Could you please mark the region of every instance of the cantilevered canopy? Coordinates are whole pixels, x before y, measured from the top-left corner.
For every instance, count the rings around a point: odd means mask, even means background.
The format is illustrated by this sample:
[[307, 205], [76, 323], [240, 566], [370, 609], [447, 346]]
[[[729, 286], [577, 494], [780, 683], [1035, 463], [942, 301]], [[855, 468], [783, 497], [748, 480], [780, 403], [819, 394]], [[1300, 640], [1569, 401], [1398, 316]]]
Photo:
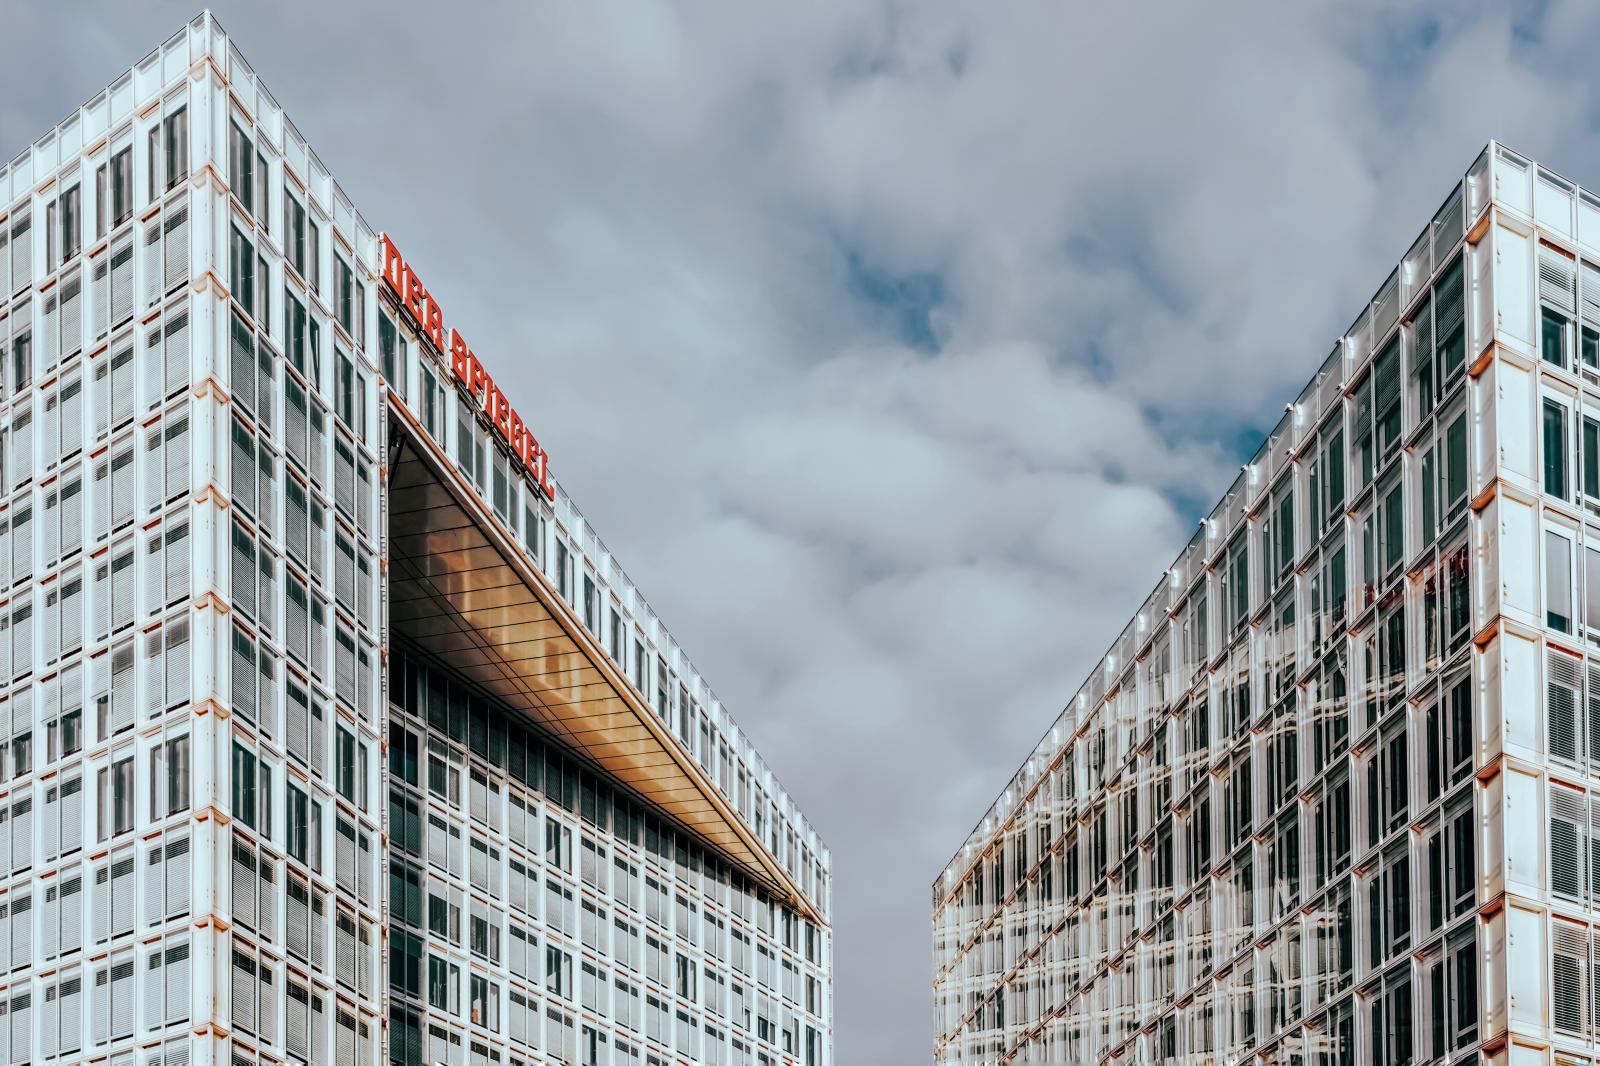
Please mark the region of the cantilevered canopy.
[[570, 609], [547, 584], [407, 410], [391, 404], [389, 463], [389, 627], [537, 726], [681, 826], [808, 917], [821, 921], [791, 878], [736, 815], [730, 803], [624, 679]]

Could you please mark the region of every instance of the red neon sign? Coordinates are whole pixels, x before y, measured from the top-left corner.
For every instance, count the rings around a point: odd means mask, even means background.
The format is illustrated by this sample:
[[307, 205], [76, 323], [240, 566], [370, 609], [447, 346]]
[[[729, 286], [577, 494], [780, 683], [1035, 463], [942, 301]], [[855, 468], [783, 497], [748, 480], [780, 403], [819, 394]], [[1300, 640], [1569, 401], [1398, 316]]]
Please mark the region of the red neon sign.
[[554, 487], [548, 471], [548, 456], [530, 429], [456, 330], [451, 329], [446, 340], [441, 307], [421, 283], [413, 269], [408, 265], [390, 238], [385, 234], [380, 236], [383, 252], [383, 277], [420, 333], [428, 337], [441, 356], [449, 357], [454, 375], [476, 398], [499, 434], [509, 445], [549, 498], [554, 499]]

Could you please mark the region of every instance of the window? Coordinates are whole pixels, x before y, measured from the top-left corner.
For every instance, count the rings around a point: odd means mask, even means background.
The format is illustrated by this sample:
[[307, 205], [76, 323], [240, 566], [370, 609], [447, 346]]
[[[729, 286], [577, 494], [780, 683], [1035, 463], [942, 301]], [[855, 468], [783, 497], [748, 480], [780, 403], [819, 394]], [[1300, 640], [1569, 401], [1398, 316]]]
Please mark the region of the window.
[[1580, 267], [1582, 286], [1581, 300], [1583, 321], [1581, 326], [1580, 355], [1586, 368], [1600, 367], [1600, 324], [1600, 268], [1587, 261], [1582, 261]]
[[270, 764], [259, 760], [255, 754], [236, 741], [232, 750], [232, 813], [242, 825], [258, 830], [263, 837], [270, 837], [272, 808], [271, 799], [272, 772]]
[[283, 201], [283, 217], [285, 232], [285, 256], [290, 266], [304, 279], [306, 272], [306, 213], [302, 204], [288, 189], [286, 179]]
[[1313, 842], [1316, 883], [1322, 885], [1348, 865], [1351, 853], [1351, 836], [1350, 785], [1348, 776], [1342, 773], [1337, 779], [1328, 781], [1313, 810]]
[[1541, 312], [1541, 325], [1540, 342], [1541, 356], [1545, 361], [1564, 368], [1569, 366], [1568, 352], [1569, 348], [1570, 323], [1566, 316], [1548, 307], [1542, 307]]
[[148, 133], [147, 169], [148, 187], [153, 198], [176, 187], [188, 176], [188, 140], [186, 108], [180, 108], [153, 124]]
[[190, 836], [186, 833], [171, 832], [150, 842], [146, 854], [146, 867], [144, 883], [144, 895], [147, 924], [155, 926], [188, 914], [190, 909], [191, 885]]
[[570, 873], [572, 869], [572, 836], [570, 828], [553, 818], [546, 818], [546, 862], [553, 867]]
[[47, 788], [45, 796], [44, 838], [45, 857], [49, 860], [78, 850], [82, 843], [83, 783], [81, 777], [73, 777]]
[[573, 998], [574, 990], [571, 955], [554, 945], [547, 945], [545, 957], [545, 988], [551, 995], [569, 999]]
[[11, 361], [12, 369], [10, 385], [13, 393], [20, 391], [31, 383], [33, 355], [32, 332], [24, 331], [13, 337], [11, 351]]
[[150, 796], [151, 818], [156, 821], [190, 808], [190, 737], [185, 735], [157, 742], [151, 749]]
[[167, 189], [172, 189], [188, 176], [188, 116], [185, 108], [181, 108], [165, 118], [163, 124], [163, 141], [166, 184]]
[[459, 966], [437, 956], [429, 955], [428, 960], [428, 1003], [435, 1008], [453, 1014], [459, 1013]]
[[305, 252], [302, 275], [312, 293], [320, 293], [320, 230], [314, 218], [307, 216], [304, 228], [305, 232]]
[[1382, 967], [1387, 960], [1405, 950], [1410, 942], [1410, 861], [1403, 842], [1392, 847], [1383, 855], [1381, 867], [1370, 874], [1367, 881], [1370, 966], [1375, 969]]
[[134, 927], [135, 903], [135, 857], [129, 849], [98, 865], [93, 872], [94, 900], [92, 909], [94, 941], [99, 945], [131, 933]]
[[407, 395], [406, 382], [405, 349], [393, 320], [385, 313], [380, 312], [378, 317], [381, 364], [381, 368], [385, 384], [403, 398]]
[[697, 999], [697, 981], [698, 969], [693, 960], [678, 952], [675, 956], [675, 976], [674, 987], [677, 995], [692, 1001]]
[[355, 280], [355, 275], [349, 263], [341, 256], [335, 254], [335, 304], [339, 321], [345, 332], [359, 344], [364, 342], [363, 300], [365, 287]]
[[1386, 1066], [1409, 1066], [1414, 1061], [1413, 1000], [1409, 968], [1401, 968], [1385, 978], [1380, 988], [1374, 990], [1370, 1005], [1371, 1058], [1367, 1061]]
[[1591, 897], [1593, 889], [1591, 869], [1592, 855], [1591, 810], [1589, 798], [1579, 790], [1556, 784], [1551, 786], [1549, 800], [1550, 879], [1552, 893], [1558, 897], [1580, 904], [1586, 903]]
[[485, 978], [473, 973], [470, 979], [469, 987], [470, 1019], [473, 1024], [483, 1027], [491, 1031], [498, 1032], [500, 1027], [499, 1010], [499, 986]]
[[1403, 482], [1399, 475], [1400, 471], [1396, 470], [1384, 478], [1379, 488], [1379, 534], [1381, 542], [1380, 554], [1382, 570], [1382, 581], [1386, 583], [1395, 573], [1405, 560], [1405, 540], [1403, 496]]
[[[275, 968], [271, 959], [265, 956], [258, 958], [254, 951], [236, 946], [232, 954], [231, 981], [231, 1018], [235, 1028], [258, 1036], [270, 1043], [276, 1039], [276, 999], [274, 994]], [[354, 1061], [353, 1057], [340, 1061]]]
[[191, 1013], [190, 946], [186, 939], [174, 939], [156, 943], [149, 948], [146, 958], [146, 975], [143, 983], [145, 1010], [144, 1023], [148, 1030], [188, 1022]]
[[73, 868], [63, 872], [58, 884], [47, 885], [45, 892], [45, 952], [47, 957], [63, 956], [79, 951], [83, 945], [84, 877]]
[[287, 850], [291, 858], [314, 871], [321, 871], [321, 803], [311, 799], [304, 790], [291, 783], [287, 786], [286, 815]]
[[1600, 644], [1600, 545], [1586, 545], [1584, 555], [1585, 625], [1591, 643]]
[[493, 504], [496, 513], [508, 527], [514, 528], [511, 507], [511, 462], [500, 448], [491, 448], [491, 455], [493, 494]]
[[1430, 804], [1446, 791], [1471, 775], [1473, 746], [1470, 694], [1470, 679], [1447, 682], [1447, 688], [1441, 699], [1429, 705], [1425, 713], [1425, 798]]
[[[306, 358], [308, 337], [315, 324], [309, 322], [305, 306], [288, 289], [285, 296], [285, 331], [286, 335], [285, 354], [291, 366], [303, 376], [308, 372]], [[313, 390], [318, 386], [314, 380], [312, 384]]]
[[[47, 239], [50, 247], [47, 255], [49, 269], [76, 256], [81, 248], [81, 185], [75, 185], [62, 193], [49, 209], [49, 224], [47, 228]], [[64, 320], [63, 329], [68, 328]], [[64, 346], [63, 351], [72, 350]]]
[[1247, 620], [1250, 608], [1248, 564], [1248, 531], [1241, 531], [1228, 546], [1222, 565], [1222, 582], [1225, 617], [1225, 629], [1230, 635]]
[[1428, 837], [1425, 847], [1428, 881], [1427, 919], [1429, 931], [1438, 929], [1445, 923], [1476, 908], [1476, 877], [1475, 818], [1472, 793], [1469, 788], [1459, 800], [1452, 801], [1445, 811], [1438, 830]]
[[1574, 607], [1572, 543], [1571, 538], [1548, 528], [1545, 532], [1545, 574], [1546, 626], [1560, 633], [1573, 633]]
[[353, 360], [343, 350], [336, 350], [337, 379], [335, 408], [337, 416], [352, 430], [360, 430], [357, 421], [357, 399], [356, 372]]
[[1469, 573], [1469, 557], [1467, 544], [1458, 542], [1445, 551], [1441, 561], [1446, 583], [1445, 618], [1447, 639], [1445, 653], [1446, 658], [1467, 642], [1471, 631], [1471, 606], [1468, 581]]
[[351, 802], [355, 802], [356, 782], [356, 740], [354, 734], [341, 723], [336, 726], [335, 765], [335, 781], [336, 789], [341, 796]]
[[1545, 492], [1564, 500], [1569, 499], [1567, 440], [1568, 413], [1565, 406], [1546, 398], [1543, 404], [1542, 434], [1543, 454], [1543, 487]]
[[390, 773], [397, 779], [414, 786], [419, 783], [419, 741], [416, 733], [406, 728], [395, 720], [391, 720], [389, 731], [389, 763]]
[[254, 212], [256, 208], [255, 175], [256, 154], [252, 144], [237, 122], [232, 121], [229, 130], [229, 180], [231, 190], [242, 207], [248, 212]]
[[1600, 501], [1600, 422], [1586, 414], [1582, 421], [1581, 440], [1582, 486], [1583, 494], [1593, 510]]
[[1408, 734], [1403, 722], [1387, 728], [1368, 764], [1368, 846], [1373, 845], [1405, 825], [1408, 816], [1410, 767], [1408, 757]]
[[[452, 807], [459, 807], [461, 800], [461, 776], [459, 768], [454, 763], [455, 757], [448, 746], [440, 738], [429, 738], [428, 785], [430, 792], [443, 799]], [[437, 697], [442, 702], [444, 697], [441, 691]]]
[[1401, 342], [1398, 332], [1375, 358], [1373, 371], [1375, 420], [1377, 431], [1380, 467], [1393, 453], [1402, 431], [1402, 413], [1401, 394], [1402, 372], [1400, 356]]
[[1467, 496], [1467, 454], [1466, 417], [1461, 413], [1448, 426], [1445, 433], [1445, 504], [1447, 511], [1447, 521], [1451, 520], [1465, 507]]
[[1438, 448], [1430, 446], [1423, 453], [1417, 469], [1417, 477], [1413, 494], [1420, 512], [1419, 530], [1420, 534], [1419, 547], [1426, 548], [1431, 546], [1438, 531], [1438, 494], [1440, 479], [1438, 475]]
[[390, 962], [390, 987], [399, 993], [420, 999], [422, 994], [422, 981], [421, 976], [423, 952], [423, 942], [415, 935], [402, 930], [395, 930], [391, 935]]
[[43, 1018], [40, 1035], [42, 1056], [48, 1060], [57, 1054], [73, 1055], [82, 1049], [83, 989], [83, 977], [77, 970], [72, 970], [59, 977], [45, 988]]
[[[434, 375], [426, 366], [421, 366], [422, 394], [422, 416], [425, 430], [438, 441], [444, 444], [446, 435], [445, 416], [446, 406], [443, 387]], [[530, 553], [538, 557], [538, 552], [530, 547]]]
[[128, 1037], [133, 1033], [134, 1011], [134, 980], [135, 968], [133, 956], [130, 952], [113, 958], [97, 969], [94, 978], [94, 998], [91, 1010], [93, 1035], [97, 1044]]
[[109, 767], [103, 767], [97, 771], [98, 817], [98, 839], [104, 841], [121, 834], [131, 832], [133, 824], [133, 791], [134, 785], [133, 758], [130, 754], [114, 761]]
[[109, 228], [114, 229], [130, 219], [133, 213], [132, 148], [128, 146], [117, 151], [108, 162], [98, 168], [96, 178], [97, 226], [97, 238], [104, 235]]
[[253, 246], [240, 229], [234, 226], [230, 231], [229, 285], [230, 293], [246, 315], [253, 316], [255, 308], [256, 270], [256, 259]]
[[1558, 919], [1551, 922], [1551, 972], [1552, 978], [1551, 1015], [1554, 1028], [1559, 1032], [1582, 1038], [1592, 1035], [1594, 1024], [1594, 1007], [1600, 1004], [1593, 1001], [1595, 972], [1592, 963], [1590, 930], [1577, 923]]

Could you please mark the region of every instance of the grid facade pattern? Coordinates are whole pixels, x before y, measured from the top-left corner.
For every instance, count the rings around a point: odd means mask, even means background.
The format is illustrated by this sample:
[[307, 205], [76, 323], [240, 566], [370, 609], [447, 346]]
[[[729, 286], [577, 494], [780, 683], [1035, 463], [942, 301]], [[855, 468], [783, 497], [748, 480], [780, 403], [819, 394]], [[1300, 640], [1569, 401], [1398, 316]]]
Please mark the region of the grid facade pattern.
[[828, 851], [562, 491], [552, 501], [520, 478], [434, 358], [386, 308], [377, 279], [377, 239], [213, 19], [203, 14], [0, 171], [0, 868], [0, 1062], [297, 1063], [831, 1063], [831, 932], [756, 888], [727, 863], [437, 668], [386, 638], [384, 458], [388, 404], [409, 403], [475, 489], [823, 917], [831, 897]]
[[396, 997], [390, 1061], [440, 1063], [499, 1061], [634, 1064], [685, 1061], [723, 1066], [826, 1061], [824, 931], [766, 898], [725, 863], [469, 689], [399, 650], [390, 657], [390, 826], [391, 986]]
[[1490, 145], [1418, 238], [934, 886], [936, 1062], [1376, 1063], [1590, 1060], [1596, 1035], [1594, 892], [1600, 873], [1592, 755], [1600, 741], [1600, 200], [1500, 146]]
[[[7, 574], [0, 672], [8, 678], [4, 836], [11, 877], [0, 899], [10, 966], [4, 994], [8, 1061], [279, 1062], [289, 1059], [376, 1063], [382, 1040], [378, 651], [381, 643], [373, 514], [378, 509], [371, 380], [339, 371], [360, 361], [360, 349], [327, 311], [342, 252], [330, 241], [320, 257], [287, 258], [294, 234], [275, 197], [314, 203], [313, 174], [242, 130], [207, 56], [210, 29], [202, 19], [84, 106], [5, 170], [1, 250], [5, 368], [3, 552]], [[196, 1039], [215, 1020], [226, 1037]]]

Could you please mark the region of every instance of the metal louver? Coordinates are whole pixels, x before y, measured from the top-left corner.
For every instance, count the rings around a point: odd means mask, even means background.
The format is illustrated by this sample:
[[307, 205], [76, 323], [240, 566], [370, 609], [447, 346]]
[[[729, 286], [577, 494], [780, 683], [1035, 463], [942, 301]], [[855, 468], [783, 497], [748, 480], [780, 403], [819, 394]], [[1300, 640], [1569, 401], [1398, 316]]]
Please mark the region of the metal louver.
[[1571, 256], [1549, 245], [1540, 244], [1538, 257], [1539, 279], [1539, 295], [1541, 300], [1570, 314], [1576, 314], [1576, 262]]
[[150, 221], [144, 229], [139, 268], [142, 278], [140, 306], [145, 307], [157, 302], [162, 291], [161, 222], [158, 218]]
[[97, 258], [92, 267], [90, 292], [96, 339], [103, 338], [109, 332], [110, 318], [110, 299], [108, 283], [108, 259], [103, 253]]
[[1550, 848], [1551, 892], [1564, 898], [1581, 901], [1585, 895], [1588, 842], [1588, 810], [1583, 794], [1566, 788], [1553, 787], [1550, 794]]
[[243, 320], [234, 315], [231, 324], [230, 369], [229, 381], [232, 398], [250, 410], [254, 410], [256, 403], [256, 360], [253, 334]]
[[189, 318], [186, 310], [175, 314], [169, 314], [164, 331], [163, 357], [164, 363], [163, 393], [170, 396], [187, 384], [190, 375]]
[[162, 291], [169, 292], [183, 284], [187, 280], [189, 271], [189, 231], [187, 205], [167, 210], [163, 225], [164, 267]]
[[247, 928], [255, 929], [257, 892], [256, 885], [256, 858], [252, 848], [236, 839], [233, 846], [231, 889], [232, 914], [236, 923]]
[[110, 264], [110, 324], [118, 324], [131, 315], [133, 300], [133, 246], [131, 241], [125, 241], [121, 246], [112, 250]]
[[81, 294], [82, 284], [80, 277], [75, 274], [63, 283], [60, 310], [60, 338], [59, 351], [63, 356], [73, 354], [82, 348]]
[[253, 1033], [256, 1028], [256, 965], [252, 958], [236, 950], [234, 954], [231, 976], [231, 995], [232, 1019], [236, 1028]]
[[[166, 706], [187, 702], [190, 682], [189, 623], [187, 619], [182, 617], [168, 623], [164, 628], [166, 680]], [[187, 573], [187, 563], [183, 569]]]
[[1575, 762], [1581, 757], [1581, 733], [1579, 719], [1581, 692], [1580, 666], [1577, 660], [1568, 655], [1552, 652], [1547, 655], [1547, 702], [1548, 742], [1550, 754], [1554, 757]]
[[1600, 325], [1600, 267], [1587, 261], [1582, 261], [1580, 269], [1580, 306], [1583, 317], [1592, 324]]
[[1557, 1030], [1576, 1035], [1584, 1035], [1588, 1026], [1588, 938], [1584, 929], [1564, 921], [1557, 921], [1552, 924], [1552, 1021]]

